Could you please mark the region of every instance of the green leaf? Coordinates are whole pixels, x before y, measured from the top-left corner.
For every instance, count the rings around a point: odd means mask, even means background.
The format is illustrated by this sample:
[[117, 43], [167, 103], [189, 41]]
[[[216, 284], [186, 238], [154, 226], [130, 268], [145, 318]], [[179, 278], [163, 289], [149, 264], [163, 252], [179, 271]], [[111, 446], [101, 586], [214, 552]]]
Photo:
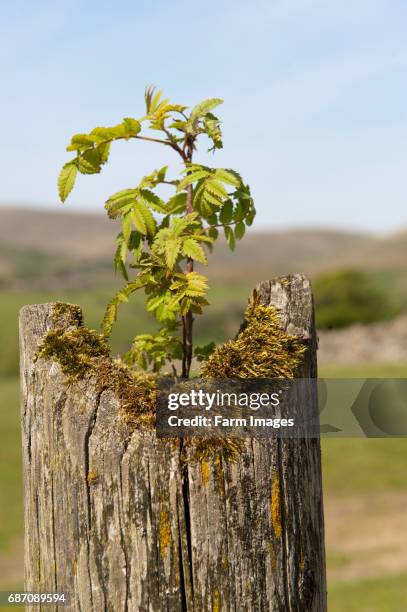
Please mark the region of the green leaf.
[[108, 143], [103, 143], [97, 146], [97, 150], [99, 151], [100, 157], [100, 162], [101, 164], [105, 164], [108, 160], [110, 149], [110, 142], [106, 142]]
[[177, 238], [173, 238], [166, 241], [165, 246], [165, 257], [168, 268], [171, 270], [174, 268], [179, 253], [181, 248], [181, 240]]
[[157, 172], [157, 178], [159, 182], [161, 182], [165, 180], [166, 174], [168, 167], [169, 166], [164, 166], [159, 170]]
[[231, 251], [234, 251], [235, 247], [235, 236], [233, 231], [230, 226], [225, 226], [224, 229], [225, 236], [229, 247]]
[[78, 169], [77, 167], [76, 160], [72, 160], [64, 165], [59, 175], [58, 182], [58, 186], [59, 196], [62, 202], [66, 202], [65, 201], [72, 190], [75, 183], [76, 178]]
[[239, 200], [236, 206], [234, 213], [233, 218], [236, 222], [240, 222], [244, 219], [249, 208], [249, 203], [245, 200]]
[[140, 207], [135, 207], [131, 212], [131, 218], [133, 223], [135, 227], [141, 234], [146, 235], [147, 233], [147, 227], [145, 219], [140, 209]]
[[203, 248], [199, 245], [197, 241], [192, 238], [188, 238], [183, 242], [182, 249], [183, 253], [188, 257], [192, 258], [192, 259], [204, 264], [207, 264], [207, 259]]
[[253, 208], [252, 208], [247, 215], [245, 221], [247, 226], [251, 226], [254, 220], [256, 213], [255, 209]]
[[242, 179], [238, 173], [233, 170], [228, 169], [218, 168], [215, 172], [215, 176], [222, 181], [238, 188], [242, 186]]
[[147, 232], [150, 236], [154, 236], [157, 229], [155, 220], [151, 212], [141, 199], [137, 201], [136, 208], [141, 214], [144, 220], [145, 225]]
[[206, 178], [210, 173], [206, 170], [199, 170], [189, 174], [183, 179], [180, 181], [177, 187], [177, 191], [180, 191], [184, 189], [189, 185], [197, 181], [202, 178]]
[[169, 214], [178, 214], [184, 212], [186, 208], [187, 195], [184, 191], [183, 193], [179, 193], [170, 198], [166, 205], [166, 209]]
[[216, 346], [215, 342], [211, 342], [207, 344], [200, 346], [196, 346], [194, 350], [194, 354], [198, 361], [200, 362], [206, 360], [212, 354], [216, 347]]
[[210, 228], [208, 232], [208, 236], [214, 241], [218, 238], [219, 233], [217, 228], [213, 227], [211, 228]]
[[129, 211], [128, 213], [124, 215], [122, 223], [122, 231], [125, 242], [127, 244], [129, 240], [132, 227], [132, 211]]
[[116, 320], [118, 307], [122, 303], [127, 302], [130, 295], [140, 288], [144, 286], [142, 280], [137, 278], [129, 283], [117, 293], [109, 303], [106, 308], [102, 324], [102, 329], [105, 336], [109, 336], [111, 332], [113, 325]]
[[241, 221], [237, 223], [235, 227], [235, 238], [238, 240], [242, 239], [245, 233], [245, 224]]
[[226, 198], [228, 194], [226, 190], [220, 181], [215, 178], [216, 173], [213, 178], [208, 178], [205, 182], [205, 191], [208, 191], [218, 199]]
[[163, 213], [167, 212], [166, 207], [162, 199], [158, 197], [155, 193], [147, 189], [141, 189], [139, 193], [142, 199], [149, 205], [151, 209], [155, 210], [156, 212]]
[[80, 151], [93, 145], [96, 139], [87, 134], [75, 134], [71, 139], [71, 144], [65, 149], [68, 151]]
[[189, 121], [192, 124], [198, 119], [219, 105], [223, 103], [223, 100], [218, 98], [213, 98], [211, 99], [207, 99], [203, 101], [198, 104], [192, 109], [190, 114]]
[[220, 212], [219, 219], [222, 224], [229, 223], [232, 221], [233, 215], [233, 204], [231, 200], [229, 198], [224, 204]]
[[93, 174], [100, 173], [101, 169], [101, 155], [98, 149], [91, 148], [86, 150], [78, 156], [78, 170], [83, 174]]
[[136, 136], [141, 130], [141, 126], [140, 122], [132, 118], [127, 117], [123, 119], [123, 123], [126, 135], [130, 137], [131, 136]]
[[116, 251], [114, 257], [114, 267], [116, 272], [119, 270], [122, 274], [124, 278], [128, 281], [128, 277], [127, 273], [126, 264], [127, 246], [123, 236], [123, 234], [119, 234], [117, 242], [117, 246]]

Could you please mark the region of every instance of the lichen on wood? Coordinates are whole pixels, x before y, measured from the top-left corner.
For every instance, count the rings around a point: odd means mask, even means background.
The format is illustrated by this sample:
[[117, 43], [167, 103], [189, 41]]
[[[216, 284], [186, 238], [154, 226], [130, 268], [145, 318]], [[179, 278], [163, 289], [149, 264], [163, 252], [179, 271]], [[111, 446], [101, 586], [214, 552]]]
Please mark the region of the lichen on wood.
[[[56, 329], [50, 304], [25, 307], [20, 316], [22, 403], [22, 432], [25, 502], [25, 591], [68, 592], [67, 612], [110, 610], [192, 610], [199, 612], [217, 609], [227, 612], [243, 609], [273, 612], [277, 610], [326, 611], [326, 604], [320, 452], [319, 439], [245, 439], [233, 462], [227, 456], [228, 448], [212, 442], [212, 449], [190, 446], [179, 440], [164, 444], [150, 427], [127, 426], [125, 413], [140, 422], [131, 400], [118, 391], [126, 377], [119, 373], [117, 382], [111, 380], [117, 364], [110, 357], [96, 356], [93, 363], [106, 366], [103, 376], [92, 371], [67, 386], [67, 378], [52, 359], [32, 359], [46, 333]], [[299, 371], [301, 377], [316, 377], [316, 342], [309, 282], [300, 275], [261, 284], [258, 290], [262, 306], [276, 308], [283, 330], [289, 335], [309, 339]], [[300, 400], [295, 408], [300, 411], [306, 400], [317, 415], [315, 395]], [[136, 376], [133, 381], [138, 389], [142, 386]], [[72, 331], [73, 323], [63, 331]]]

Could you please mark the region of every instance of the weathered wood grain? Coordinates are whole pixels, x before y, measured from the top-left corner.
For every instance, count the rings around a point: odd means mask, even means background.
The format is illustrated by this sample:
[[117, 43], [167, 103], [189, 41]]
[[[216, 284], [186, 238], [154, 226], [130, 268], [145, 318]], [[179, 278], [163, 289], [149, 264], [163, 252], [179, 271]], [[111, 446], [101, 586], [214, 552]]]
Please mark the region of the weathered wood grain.
[[[33, 362], [34, 353], [46, 332], [54, 327], [51, 303], [22, 308], [20, 319], [23, 455], [25, 508], [25, 589], [35, 591], [67, 591], [71, 602], [63, 609], [87, 612], [114, 611], [294, 611], [326, 611], [326, 599], [320, 449], [318, 439], [245, 440], [245, 450], [234, 464], [221, 455], [208, 462], [188, 463], [184, 470], [180, 461], [181, 441], [170, 443], [157, 440], [153, 431], [130, 431], [118, 415], [119, 401], [109, 390], [97, 392], [92, 378], [67, 387], [58, 364], [43, 359]], [[296, 275], [260, 284], [261, 302], [279, 307], [284, 329], [303, 338], [309, 345], [301, 376], [316, 376], [316, 348], [311, 289], [306, 278]], [[317, 403], [315, 394], [297, 401]], [[57, 322], [63, 327], [74, 323], [68, 320]]]

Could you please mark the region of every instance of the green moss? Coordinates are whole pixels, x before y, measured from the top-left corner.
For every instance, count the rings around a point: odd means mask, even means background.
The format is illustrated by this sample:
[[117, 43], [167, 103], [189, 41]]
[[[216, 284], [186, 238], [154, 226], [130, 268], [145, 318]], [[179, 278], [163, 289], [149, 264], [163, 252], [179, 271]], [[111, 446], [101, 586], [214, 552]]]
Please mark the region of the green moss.
[[53, 308], [52, 317], [53, 323], [55, 327], [61, 326], [66, 327], [70, 325], [82, 326], [83, 322], [82, 311], [80, 306], [73, 304], [66, 303], [60, 302], [56, 302]]
[[[69, 384], [88, 376], [94, 376], [97, 391], [109, 389], [119, 398], [121, 415], [127, 424], [136, 427], [142, 425], [151, 427], [155, 425], [156, 389], [156, 375], [144, 372], [134, 372], [121, 362], [111, 359], [106, 338], [95, 331], [81, 326], [82, 319], [80, 307], [60, 303], [55, 305], [53, 315], [54, 325], [61, 325], [47, 334], [39, 348], [35, 358], [51, 358], [58, 362]], [[208, 378], [292, 378], [302, 361], [305, 348], [298, 339], [285, 333], [280, 327], [278, 313], [272, 307], [261, 305], [256, 292], [246, 312], [244, 324], [235, 339], [219, 346], [203, 365], [202, 376]], [[204, 465], [206, 461], [222, 458], [227, 461], [235, 461], [244, 448], [244, 440], [236, 438], [187, 438], [184, 443], [183, 460], [197, 461]], [[204, 480], [208, 477], [205, 470]]]
[[95, 331], [82, 327], [74, 327], [76, 328], [66, 330], [62, 329], [54, 329], [48, 332], [38, 349], [34, 359], [35, 361], [39, 358], [53, 358], [58, 362], [64, 374], [70, 382], [84, 377], [91, 369], [96, 359], [109, 356], [109, 349], [105, 338]]
[[54, 325], [62, 325], [48, 332], [36, 353], [34, 361], [43, 358], [53, 359], [60, 365], [69, 385], [88, 376], [93, 376], [95, 380], [95, 385], [98, 392], [109, 389], [120, 399], [121, 412], [124, 419], [127, 423], [133, 425], [142, 424], [152, 426], [155, 422], [155, 376], [147, 373], [134, 373], [121, 362], [115, 361], [110, 357], [109, 348], [106, 338], [95, 331], [82, 326], [81, 308], [66, 304], [58, 303], [54, 306], [53, 315]]
[[[277, 310], [273, 307], [260, 304], [258, 295], [255, 291], [245, 314], [245, 320], [235, 339], [227, 342], [217, 348], [203, 364], [201, 371], [203, 378], [293, 378], [302, 362], [306, 348], [297, 337], [288, 335], [281, 327]], [[193, 439], [188, 444], [192, 449], [191, 458], [201, 461], [218, 457], [220, 450], [225, 459], [235, 461], [244, 448], [244, 440], [236, 438], [212, 438], [210, 439]]]
[[202, 376], [209, 378], [293, 378], [303, 359], [306, 348], [297, 337], [288, 335], [281, 327], [277, 310], [270, 306], [260, 305], [258, 295], [254, 293], [253, 298], [245, 314], [245, 321], [236, 338], [216, 348], [212, 354], [202, 366]]

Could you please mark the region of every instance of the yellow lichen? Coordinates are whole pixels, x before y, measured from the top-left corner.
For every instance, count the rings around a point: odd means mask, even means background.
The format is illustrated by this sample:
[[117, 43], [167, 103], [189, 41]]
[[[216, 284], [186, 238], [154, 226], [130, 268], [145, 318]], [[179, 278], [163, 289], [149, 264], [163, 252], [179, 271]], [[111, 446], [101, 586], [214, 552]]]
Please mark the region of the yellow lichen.
[[164, 559], [166, 555], [167, 549], [170, 545], [172, 541], [171, 534], [170, 524], [168, 514], [166, 509], [162, 508], [160, 512], [159, 519], [159, 542], [161, 557]]
[[210, 467], [209, 463], [206, 459], [202, 459], [200, 462], [201, 473], [202, 477], [202, 481], [204, 485], [207, 485], [209, 481], [210, 477]]
[[216, 478], [217, 487], [218, 491], [221, 495], [225, 495], [225, 488], [224, 471], [223, 469], [220, 455], [218, 454], [214, 461]]
[[90, 470], [87, 475], [87, 481], [89, 485], [93, 485], [97, 483], [99, 478], [99, 474], [94, 470]]
[[212, 612], [219, 612], [221, 611], [220, 598], [219, 591], [216, 589], [213, 594], [213, 601], [212, 608]]
[[276, 537], [280, 539], [282, 531], [281, 514], [280, 484], [278, 475], [276, 469], [274, 468], [273, 480], [271, 498], [270, 507], [271, 505], [271, 514], [273, 529]]

